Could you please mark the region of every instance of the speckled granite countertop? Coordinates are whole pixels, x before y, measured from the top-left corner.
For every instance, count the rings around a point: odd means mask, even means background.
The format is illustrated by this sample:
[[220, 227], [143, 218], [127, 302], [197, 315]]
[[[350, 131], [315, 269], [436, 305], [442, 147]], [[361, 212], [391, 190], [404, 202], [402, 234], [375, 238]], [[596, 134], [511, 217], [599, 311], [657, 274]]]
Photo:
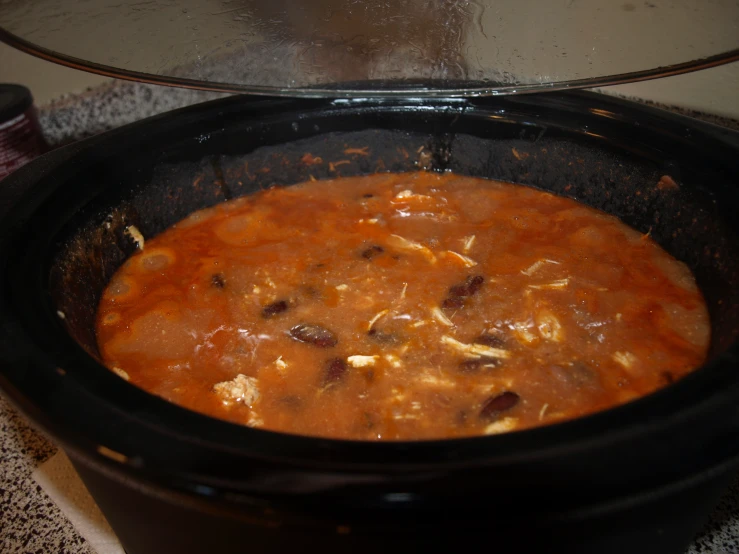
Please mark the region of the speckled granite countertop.
[[[96, 554], [92, 545], [82, 537], [62, 511], [32, 476], [33, 470], [56, 453], [57, 447], [31, 426], [0, 396], [0, 554]], [[82, 94], [60, 100], [40, 109], [39, 118], [46, 137], [52, 145], [65, 144], [155, 114], [218, 97], [219, 94], [160, 87], [124, 82], [113, 82]], [[687, 553], [739, 554], [739, 475], [713, 513], [704, 530], [695, 540]], [[683, 111], [684, 114], [739, 130], [739, 122]]]

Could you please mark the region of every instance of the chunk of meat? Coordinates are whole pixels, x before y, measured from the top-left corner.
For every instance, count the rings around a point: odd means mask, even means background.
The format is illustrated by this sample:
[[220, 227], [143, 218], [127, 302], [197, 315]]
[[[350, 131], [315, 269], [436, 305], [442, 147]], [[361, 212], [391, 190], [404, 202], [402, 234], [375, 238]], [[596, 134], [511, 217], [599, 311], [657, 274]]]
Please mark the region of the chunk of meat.
[[378, 355], [352, 355], [347, 358], [347, 362], [353, 367], [357, 368], [374, 366], [379, 357]]
[[214, 385], [213, 389], [216, 394], [221, 397], [224, 404], [242, 403], [251, 407], [259, 400], [260, 396], [257, 379], [253, 377], [249, 377], [239, 373], [233, 380], [218, 383]]

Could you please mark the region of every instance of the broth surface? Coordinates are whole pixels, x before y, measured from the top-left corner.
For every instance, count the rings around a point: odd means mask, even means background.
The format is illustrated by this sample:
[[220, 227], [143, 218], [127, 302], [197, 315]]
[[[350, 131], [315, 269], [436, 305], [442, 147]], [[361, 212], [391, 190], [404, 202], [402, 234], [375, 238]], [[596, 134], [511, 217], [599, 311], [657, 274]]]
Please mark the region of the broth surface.
[[651, 392], [685, 375], [704, 361], [709, 343], [709, 315], [691, 272], [650, 239], [610, 216], [571, 200], [522, 186], [449, 174], [413, 173], [376, 175], [312, 182], [267, 190], [195, 213], [149, 241], [119, 269], [102, 295], [97, 322], [98, 343], [106, 365], [137, 386], [187, 408], [236, 423], [297, 434], [366, 440], [443, 438], [498, 433], [552, 423], [615, 406]]

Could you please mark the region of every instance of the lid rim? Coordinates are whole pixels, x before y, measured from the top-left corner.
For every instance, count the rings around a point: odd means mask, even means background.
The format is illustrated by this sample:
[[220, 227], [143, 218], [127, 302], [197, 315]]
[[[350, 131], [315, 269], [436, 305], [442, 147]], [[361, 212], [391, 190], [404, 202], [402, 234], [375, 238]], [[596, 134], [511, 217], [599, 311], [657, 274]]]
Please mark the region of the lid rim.
[[[433, 83], [459, 83], [459, 81], [421, 81], [415, 86], [380, 88], [341, 88], [353, 83], [339, 83], [335, 85], [320, 85], [291, 88], [203, 81], [194, 79], [173, 77], [123, 69], [84, 60], [50, 50], [27, 41], [0, 27], [0, 42], [41, 59], [75, 69], [113, 78], [149, 84], [213, 92], [247, 94], [258, 96], [301, 98], [421, 97], [430, 98], [488, 97], [527, 94], [609, 86], [651, 80], [679, 75], [739, 61], [739, 48], [706, 57], [679, 63], [645, 70], [581, 79], [528, 84], [502, 84], [497, 86], [481, 82], [470, 81], [468, 86], [458, 86], [454, 88], [435, 87]], [[384, 81], [360, 81], [356, 83], [377, 83], [376, 87]]]

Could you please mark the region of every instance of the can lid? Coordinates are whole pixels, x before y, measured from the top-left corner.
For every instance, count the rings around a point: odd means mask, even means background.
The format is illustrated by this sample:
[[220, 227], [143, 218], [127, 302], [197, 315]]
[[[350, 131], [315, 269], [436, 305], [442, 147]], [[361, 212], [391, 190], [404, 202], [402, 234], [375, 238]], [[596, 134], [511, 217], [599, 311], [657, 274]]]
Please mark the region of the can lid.
[[31, 106], [33, 102], [32, 96], [29, 89], [21, 85], [13, 84], [0, 84], [0, 124], [10, 120], [25, 112]]

